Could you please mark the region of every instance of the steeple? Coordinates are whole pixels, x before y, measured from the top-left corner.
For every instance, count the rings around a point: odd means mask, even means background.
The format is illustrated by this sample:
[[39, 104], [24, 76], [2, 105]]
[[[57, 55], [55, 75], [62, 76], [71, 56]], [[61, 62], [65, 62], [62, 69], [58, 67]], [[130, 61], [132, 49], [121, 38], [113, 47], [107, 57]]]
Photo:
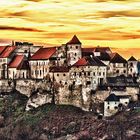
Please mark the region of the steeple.
[[75, 34], [73, 37], [67, 44], [81, 44], [81, 43], [77, 36]]

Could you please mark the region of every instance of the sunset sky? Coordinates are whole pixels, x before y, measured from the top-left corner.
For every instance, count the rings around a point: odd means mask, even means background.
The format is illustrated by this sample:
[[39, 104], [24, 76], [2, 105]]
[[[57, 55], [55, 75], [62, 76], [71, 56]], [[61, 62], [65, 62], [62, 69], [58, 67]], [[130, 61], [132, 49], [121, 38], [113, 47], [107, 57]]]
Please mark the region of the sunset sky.
[[46, 46], [60, 45], [65, 43], [70, 40], [75, 33], [81, 41], [84, 47], [90, 47], [99, 45], [102, 46], [110, 46], [114, 51], [118, 51], [122, 54], [127, 58], [131, 55], [133, 55], [140, 59], [140, 0], [77, 0], [79, 1], [73, 0], [17, 0], [0, 0], [0, 43], [3, 44], [11, 42], [11, 40], [22, 41], [28, 41], [32, 42], [36, 44], [43, 44]]

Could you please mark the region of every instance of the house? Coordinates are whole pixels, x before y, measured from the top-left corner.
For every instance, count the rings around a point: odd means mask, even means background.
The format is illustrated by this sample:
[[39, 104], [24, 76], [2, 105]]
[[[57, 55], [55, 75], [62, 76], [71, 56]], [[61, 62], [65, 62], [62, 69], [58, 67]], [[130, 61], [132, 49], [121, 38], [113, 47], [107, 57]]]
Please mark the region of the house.
[[82, 56], [91, 56], [92, 55], [100, 59], [104, 64], [108, 66], [111, 58], [110, 55], [111, 53], [112, 55], [112, 52], [109, 47], [104, 47], [96, 46], [98, 47], [88, 48], [82, 48]]
[[64, 85], [68, 85], [69, 83], [68, 82], [70, 78], [69, 77], [69, 67], [65, 66], [54, 66], [49, 68], [51, 69], [49, 70], [50, 72], [49, 73], [51, 78], [54, 78], [55, 81], [60, 84]]
[[24, 55], [17, 55], [15, 56], [14, 56], [13, 60], [9, 63], [8, 68], [8, 78], [11, 79], [18, 79], [20, 78], [25, 79], [29, 78], [29, 65], [27, 60], [26, 60]]
[[56, 48], [54, 47], [50, 48], [41, 48], [32, 56], [31, 57], [29, 61], [30, 68], [31, 72], [31, 78], [34, 79], [42, 79], [46, 77], [46, 76], [49, 72], [49, 67], [55, 65], [56, 65]]
[[16, 48], [15, 46], [3, 46], [1, 47], [0, 48], [0, 79], [7, 79], [8, 77], [8, 65], [12, 59], [14, 55], [14, 52]]
[[117, 53], [113, 53], [109, 56], [111, 56], [111, 61], [110, 59], [109, 67], [107, 72], [107, 76], [110, 77], [114, 77], [123, 75], [126, 76], [128, 75], [128, 71], [127, 62], [122, 56]]
[[104, 104], [104, 116], [108, 117], [109, 116], [113, 115], [118, 112], [119, 108], [124, 106], [124, 107], [128, 106], [128, 105], [130, 101], [130, 96], [126, 95], [121, 95], [123, 96], [116, 95], [113, 93], [112, 93], [105, 99]]
[[82, 44], [79, 39], [78, 39], [76, 35], [74, 35], [72, 39], [68, 42], [67, 42], [66, 46], [66, 50], [67, 64], [70, 66], [77, 62], [78, 60], [82, 58], [82, 52], [81, 48]]
[[29, 42], [14, 42], [14, 40], [12, 44], [15, 46], [16, 46], [16, 48], [15, 53], [21, 55], [26, 55], [27, 58], [28, 56], [29, 50], [31, 55], [31, 56], [41, 48], [43, 47], [41, 46], [34, 46], [34, 44]]
[[107, 68], [106, 70], [106, 65], [100, 61], [97, 57], [93, 57], [88, 56], [84, 57], [78, 60], [75, 64], [71, 66], [70, 71], [70, 76], [71, 80], [75, 81], [78, 84], [90, 85], [92, 87], [90, 88], [96, 89], [98, 85], [102, 84], [106, 82], [106, 74]]
[[137, 76], [138, 72], [138, 61], [136, 59], [136, 57], [135, 59], [132, 55], [128, 60], [128, 75], [134, 77], [132, 76]]

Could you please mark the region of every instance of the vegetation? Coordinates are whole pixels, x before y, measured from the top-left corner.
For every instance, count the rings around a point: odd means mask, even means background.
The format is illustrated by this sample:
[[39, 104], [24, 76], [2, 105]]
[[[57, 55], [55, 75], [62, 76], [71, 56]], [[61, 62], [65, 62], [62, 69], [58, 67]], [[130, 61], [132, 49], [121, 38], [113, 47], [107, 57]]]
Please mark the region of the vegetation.
[[53, 140], [57, 140], [58, 138], [63, 139], [85, 140], [102, 139], [102, 138], [106, 139], [125, 140], [125, 139], [129, 140], [133, 139], [138, 140], [140, 133], [139, 128], [140, 130], [140, 114], [139, 110], [135, 110], [124, 112], [120, 112], [114, 116], [107, 118], [100, 119], [91, 112], [87, 112], [83, 111], [79, 108], [73, 106], [61, 105], [47, 104], [39, 107], [30, 111], [25, 111], [25, 107], [28, 99], [26, 96], [22, 95], [15, 91], [9, 95], [6, 95], [2, 98], [0, 98], [0, 139], [5, 140], [31, 140], [38, 139]]

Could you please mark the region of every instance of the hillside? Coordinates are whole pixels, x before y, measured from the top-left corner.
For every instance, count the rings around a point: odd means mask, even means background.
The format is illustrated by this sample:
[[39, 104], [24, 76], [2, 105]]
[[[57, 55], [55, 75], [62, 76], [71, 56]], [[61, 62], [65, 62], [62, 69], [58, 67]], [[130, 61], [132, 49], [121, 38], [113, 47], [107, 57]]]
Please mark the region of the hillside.
[[24, 110], [28, 99], [26, 96], [22, 95], [17, 92], [15, 92], [8, 95], [4, 95], [6, 96], [0, 98], [0, 139], [5, 140], [63, 140], [96, 140], [100, 139], [113, 140], [138, 140], [140, 136], [140, 111], [136, 110], [125, 112], [118, 113], [118, 114], [109, 118], [105, 118], [101, 119], [97, 118], [97, 116], [91, 112], [87, 112], [83, 111], [79, 108], [73, 106], [59, 105], [55, 105], [47, 104], [40, 107], [31, 111], [25, 112]]

